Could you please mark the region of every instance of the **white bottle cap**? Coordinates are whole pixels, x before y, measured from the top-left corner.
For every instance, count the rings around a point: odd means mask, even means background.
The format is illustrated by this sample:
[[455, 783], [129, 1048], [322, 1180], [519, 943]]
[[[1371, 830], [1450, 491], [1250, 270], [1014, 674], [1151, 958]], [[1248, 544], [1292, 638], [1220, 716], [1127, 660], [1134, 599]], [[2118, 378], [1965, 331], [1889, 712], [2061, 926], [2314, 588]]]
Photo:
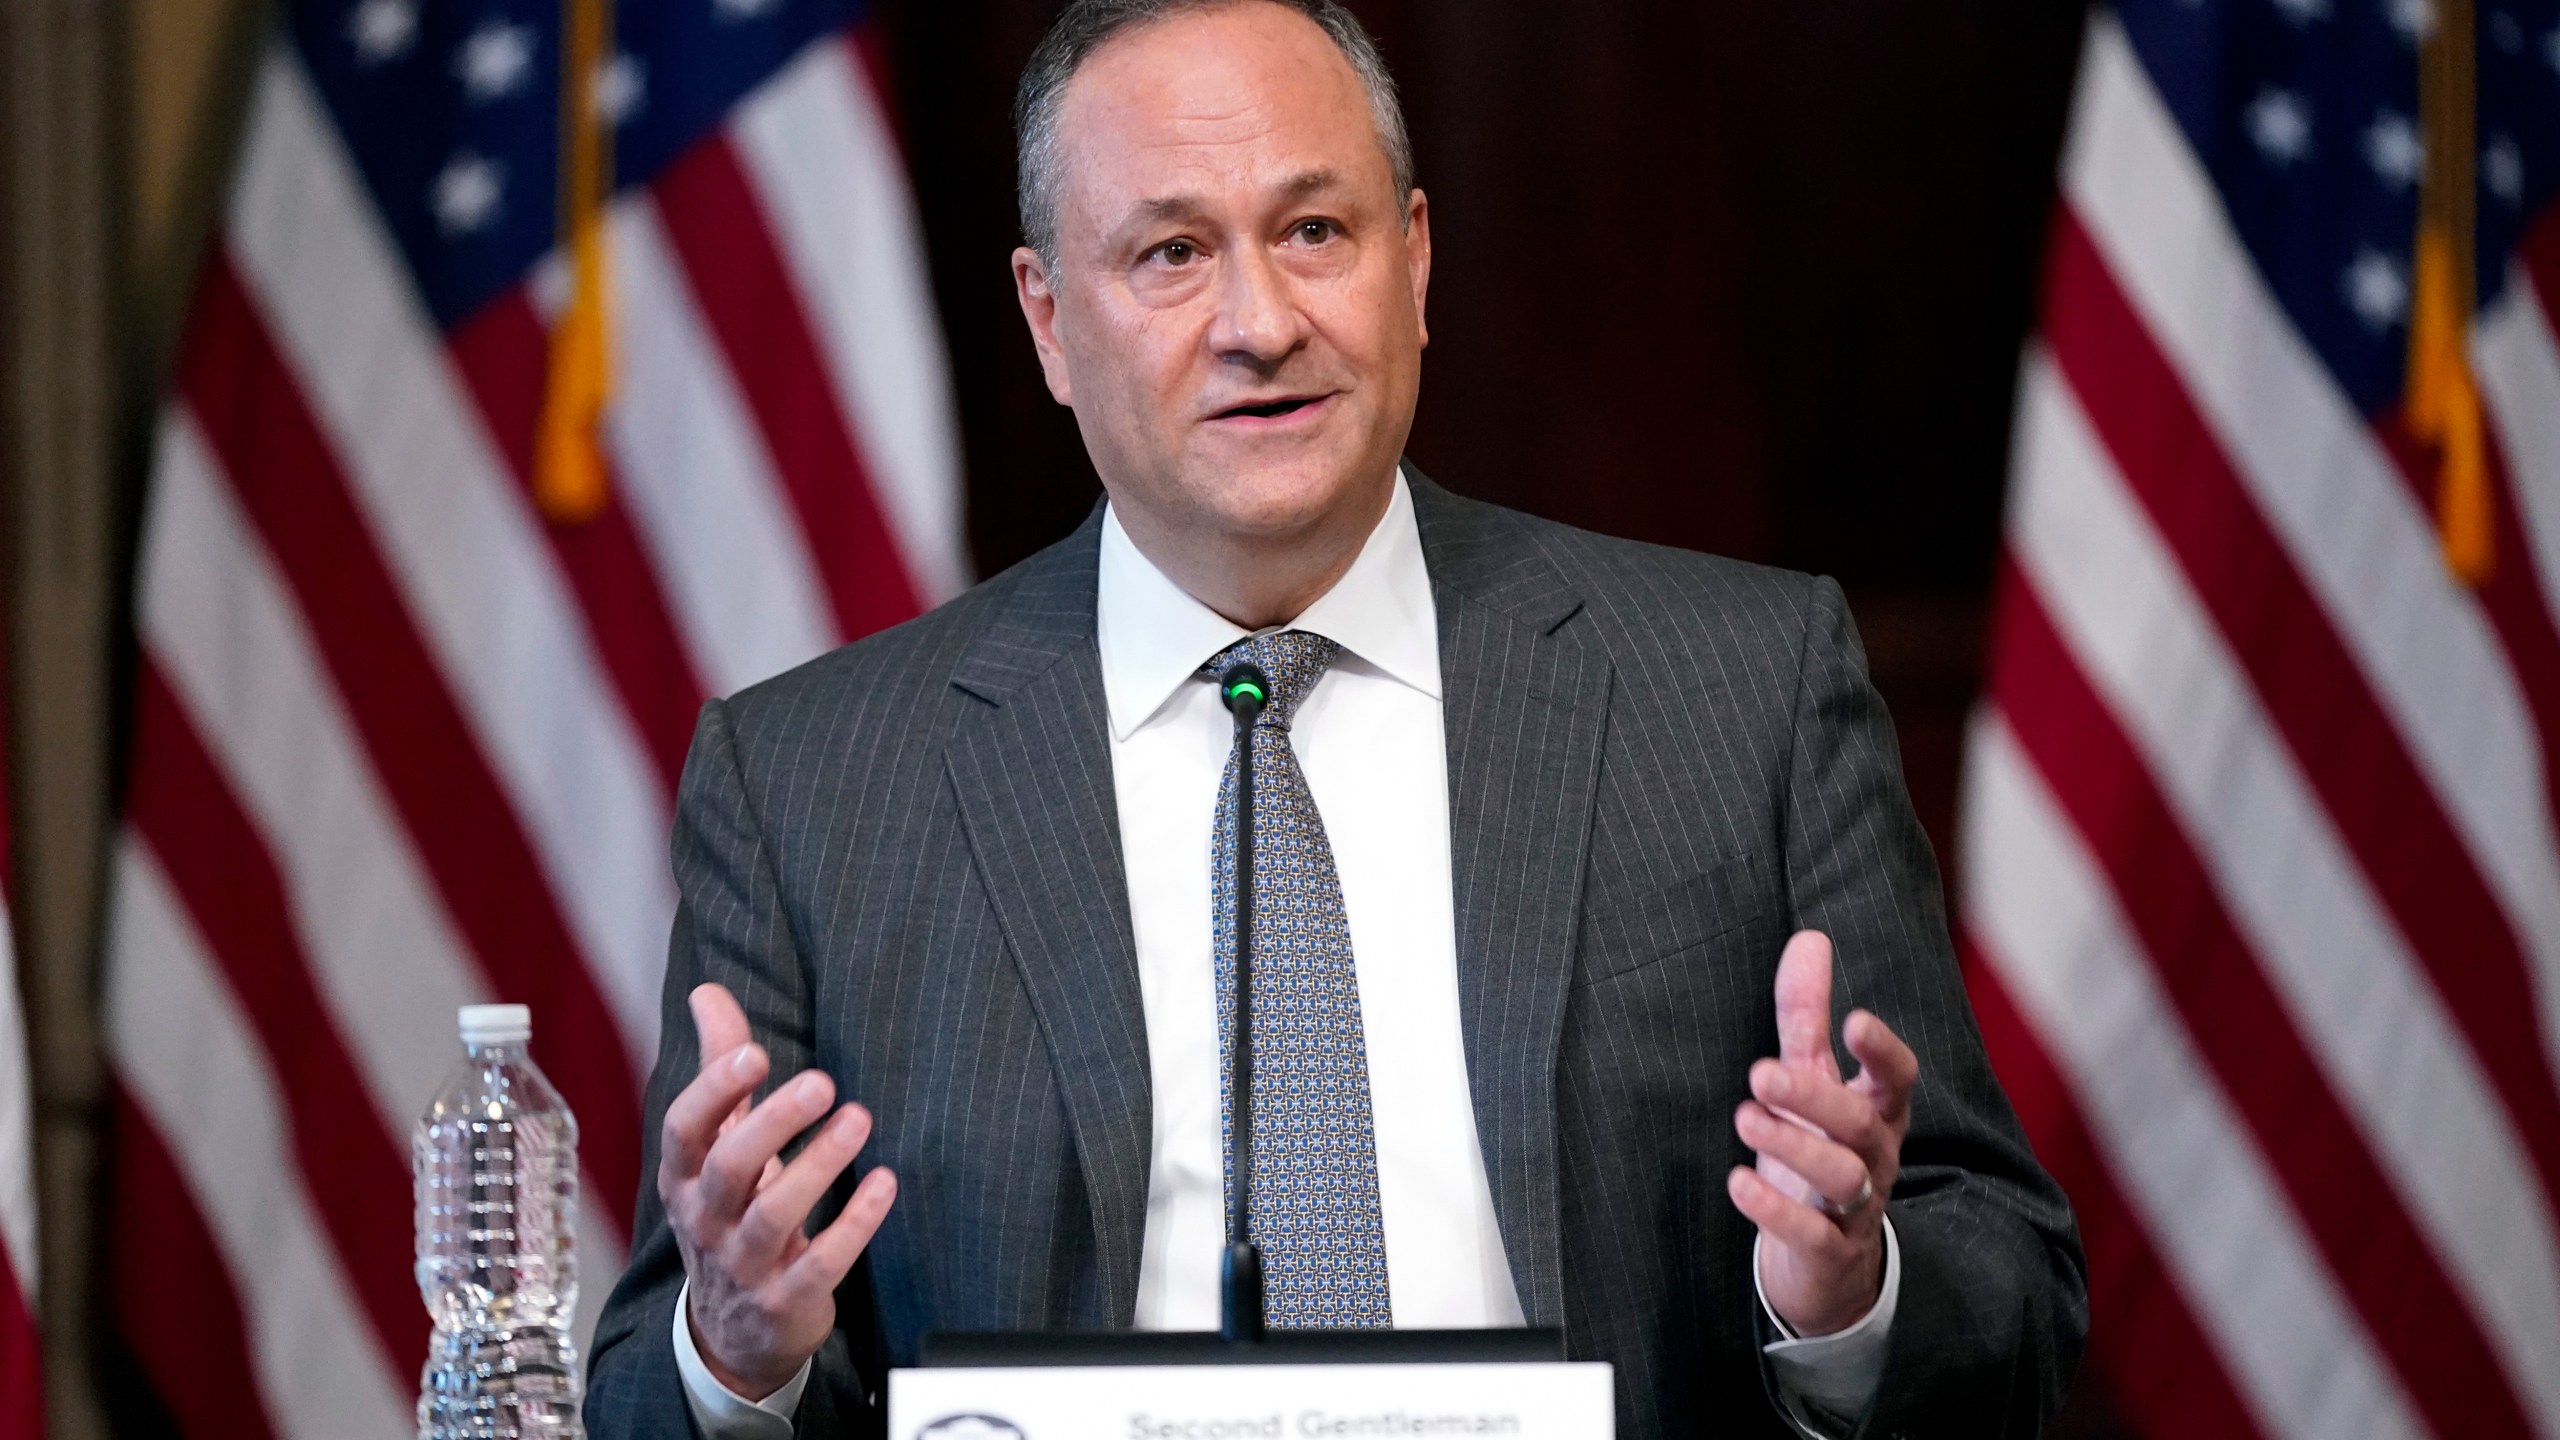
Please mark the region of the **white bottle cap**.
[[461, 1041], [466, 1045], [485, 1045], [523, 1043], [530, 1039], [530, 1011], [528, 1006], [520, 1004], [483, 1004], [460, 1007], [458, 1014]]

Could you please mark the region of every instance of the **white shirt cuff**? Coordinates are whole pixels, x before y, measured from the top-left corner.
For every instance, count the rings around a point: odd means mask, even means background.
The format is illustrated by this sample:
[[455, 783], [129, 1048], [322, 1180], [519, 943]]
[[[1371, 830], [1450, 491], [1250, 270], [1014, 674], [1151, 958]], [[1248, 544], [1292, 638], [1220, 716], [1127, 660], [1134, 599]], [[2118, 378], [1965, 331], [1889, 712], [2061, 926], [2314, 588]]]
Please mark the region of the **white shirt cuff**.
[[726, 1388], [715, 1378], [697, 1350], [689, 1323], [689, 1281], [680, 1291], [673, 1322], [674, 1353], [692, 1416], [705, 1440], [792, 1440], [796, 1408], [810, 1378], [814, 1361], [806, 1362], [788, 1382], [762, 1401], [751, 1401]]
[[1889, 1216], [1884, 1219], [1885, 1271], [1877, 1300], [1866, 1315], [1847, 1329], [1824, 1336], [1800, 1338], [1770, 1305], [1760, 1281], [1759, 1240], [1755, 1238], [1752, 1265], [1755, 1288], [1764, 1312], [1784, 1339], [1763, 1346], [1763, 1354], [1791, 1425], [1809, 1440], [1832, 1440], [1850, 1432], [1875, 1399], [1887, 1355], [1890, 1331], [1898, 1301], [1900, 1274], [1898, 1242]]

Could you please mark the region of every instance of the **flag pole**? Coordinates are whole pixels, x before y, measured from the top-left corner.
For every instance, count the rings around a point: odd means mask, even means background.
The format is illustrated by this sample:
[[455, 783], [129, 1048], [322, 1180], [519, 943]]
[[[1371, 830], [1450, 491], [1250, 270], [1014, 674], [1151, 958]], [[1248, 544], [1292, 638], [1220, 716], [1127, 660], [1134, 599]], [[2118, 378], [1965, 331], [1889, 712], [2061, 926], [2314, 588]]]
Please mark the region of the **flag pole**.
[[2421, 129], [2426, 154], [2415, 248], [2405, 410], [2409, 432], [2432, 450], [2437, 461], [2437, 519], [2444, 562], [2459, 581], [2475, 587], [2486, 582], [2495, 564], [2494, 509], [2481, 401], [2468, 359], [2468, 330], [2477, 292], [2474, 259], [2476, 55], [2474, 0], [2435, 0], [2434, 19], [2420, 46]]
[[604, 507], [607, 486], [600, 428], [611, 391], [609, 289], [605, 227], [611, 168], [610, 125], [599, 102], [599, 81], [610, 42], [611, 0], [562, 0], [564, 37], [561, 86], [560, 244], [572, 267], [572, 294], [553, 331], [535, 466], [535, 494], [540, 510], [551, 521], [573, 523], [591, 519]]

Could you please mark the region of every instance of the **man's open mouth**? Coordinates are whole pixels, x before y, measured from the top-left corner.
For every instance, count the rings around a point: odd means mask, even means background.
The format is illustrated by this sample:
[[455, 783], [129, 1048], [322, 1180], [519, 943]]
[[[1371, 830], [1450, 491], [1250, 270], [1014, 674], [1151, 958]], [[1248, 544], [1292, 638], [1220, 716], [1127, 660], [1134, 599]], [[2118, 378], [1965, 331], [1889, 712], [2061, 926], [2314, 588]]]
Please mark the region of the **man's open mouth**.
[[1264, 403], [1233, 407], [1218, 413], [1215, 419], [1244, 418], [1279, 418], [1320, 402], [1324, 396], [1310, 396], [1285, 399]]

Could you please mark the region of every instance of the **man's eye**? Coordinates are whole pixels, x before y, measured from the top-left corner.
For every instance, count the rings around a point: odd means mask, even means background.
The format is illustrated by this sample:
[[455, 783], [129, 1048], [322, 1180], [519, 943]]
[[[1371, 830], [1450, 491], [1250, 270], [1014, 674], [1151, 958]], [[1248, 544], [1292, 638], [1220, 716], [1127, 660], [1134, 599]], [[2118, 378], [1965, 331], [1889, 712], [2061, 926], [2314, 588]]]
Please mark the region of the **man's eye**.
[[1196, 256], [1196, 248], [1188, 242], [1174, 240], [1156, 248], [1155, 257], [1166, 264], [1179, 267], [1189, 264]]
[[1320, 245], [1333, 238], [1338, 232], [1331, 221], [1311, 220], [1302, 221], [1295, 227], [1297, 238], [1303, 243], [1309, 245]]

